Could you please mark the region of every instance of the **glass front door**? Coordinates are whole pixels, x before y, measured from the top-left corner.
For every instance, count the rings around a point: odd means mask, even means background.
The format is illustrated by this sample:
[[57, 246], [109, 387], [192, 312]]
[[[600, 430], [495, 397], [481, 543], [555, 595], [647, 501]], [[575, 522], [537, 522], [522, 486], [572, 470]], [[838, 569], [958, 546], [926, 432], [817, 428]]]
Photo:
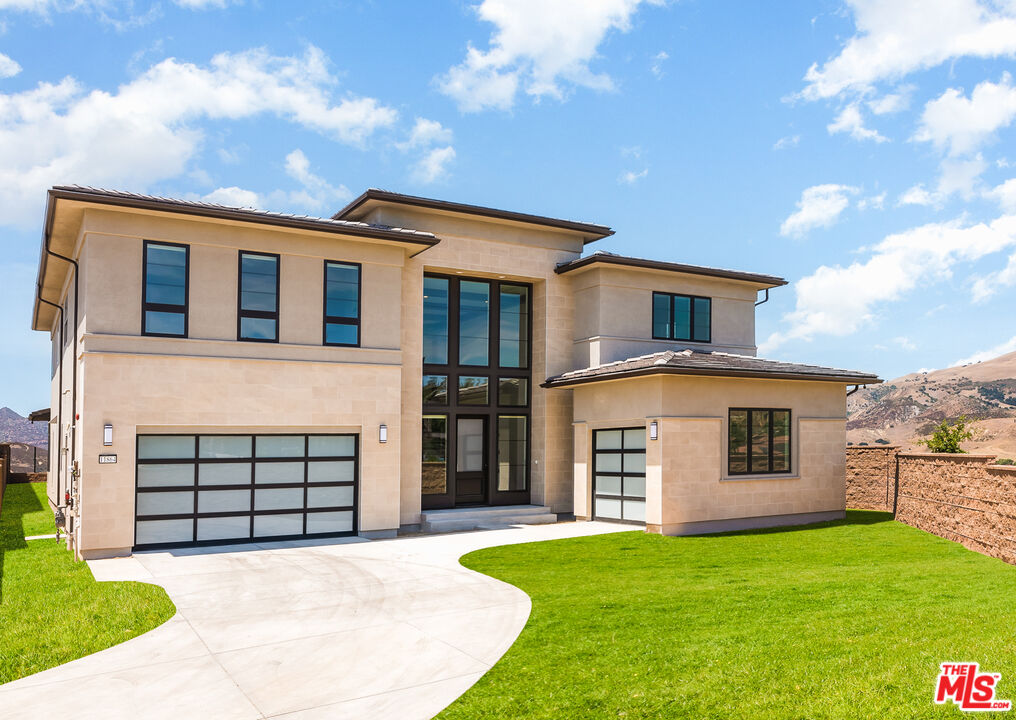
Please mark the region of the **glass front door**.
[[424, 509], [483, 504], [498, 505], [523, 504], [530, 502], [529, 490], [531, 378], [531, 286], [525, 283], [426, 274], [424, 278], [423, 317], [423, 370], [422, 505]]

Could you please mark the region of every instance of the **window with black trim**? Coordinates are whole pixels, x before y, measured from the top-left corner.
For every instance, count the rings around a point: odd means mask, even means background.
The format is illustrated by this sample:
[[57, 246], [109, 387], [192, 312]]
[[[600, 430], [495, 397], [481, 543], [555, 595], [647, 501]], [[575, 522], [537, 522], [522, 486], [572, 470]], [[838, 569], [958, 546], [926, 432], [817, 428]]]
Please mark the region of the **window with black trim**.
[[359, 346], [360, 342], [360, 281], [361, 265], [353, 263], [325, 261], [324, 290], [325, 297], [323, 341], [324, 345]]
[[143, 334], [148, 335], [174, 337], [186, 337], [188, 332], [188, 302], [189, 246], [145, 241], [144, 245], [143, 274], [144, 281], [142, 314]]
[[733, 475], [787, 473], [791, 472], [791, 411], [787, 409], [731, 408], [729, 412], [728, 429], [728, 474]]
[[238, 340], [265, 342], [278, 342], [279, 304], [279, 255], [242, 251], [239, 254], [238, 328]]
[[653, 339], [681, 340], [707, 343], [711, 342], [711, 298], [705, 297], [657, 292], [653, 292], [652, 321]]

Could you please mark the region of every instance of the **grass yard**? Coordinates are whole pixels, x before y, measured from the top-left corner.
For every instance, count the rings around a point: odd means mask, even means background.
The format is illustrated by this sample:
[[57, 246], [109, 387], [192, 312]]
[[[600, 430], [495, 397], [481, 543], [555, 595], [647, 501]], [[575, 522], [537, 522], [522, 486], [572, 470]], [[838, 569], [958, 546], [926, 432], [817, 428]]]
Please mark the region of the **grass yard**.
[[45, 483], [7, 485], [0, 514], [0, 684], [52, 667], [117, 644], [156, 627], [173, 616], [175, 609], [162, 587], [132, 582], [97, 583], [85, 562], [73, 562], [71, 553], [53, 539], [25, 541], [24, 536], [55, 533], [53, 516], [45, 496]]
[[940, 662], [978, 661], [983, 671], [1002, 673], [996, 698], [1016, 700], [1016, 567], [969, 551], [959, 545], [892, 521], [886, 513], [850, 511], [846, 520], [804, 528], [673, 538], [636, 532], [485, 549], [463, 557], [463, 565], [518, 586], [532, 596], [533, 614], [518, 640], [497, 665], [440, 716], [443, 720], [485, 718], [796, 718], [932, 718], [964, 716], [952, 705], [934, 706], [932, 699]]

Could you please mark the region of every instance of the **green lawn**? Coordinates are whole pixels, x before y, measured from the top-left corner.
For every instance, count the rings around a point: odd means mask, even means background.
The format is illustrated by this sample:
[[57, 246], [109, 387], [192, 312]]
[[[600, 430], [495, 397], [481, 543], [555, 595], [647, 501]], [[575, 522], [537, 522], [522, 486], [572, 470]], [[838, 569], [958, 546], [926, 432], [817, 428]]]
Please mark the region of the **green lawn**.
[[7, 682], [112, 646], [156, 627], [174, 614], [175, 609], [162, 587], [134, 582], [96, 583], [85, 562], [74, 562], [71, 553], [54, 540], [24, 541], [24, 536], [55, 533], [52, 513], [45, 496], [45, 483], [7, 485], [0, 514], [0, 683]]
[[1016, 700], [1016, 568], [894, 521], [885, 513], [850, 511], [845, 521], [792, 529], [673, 539], [637, 532], [492, 548], [464, 556], [462, 564], [520, 587], [532, 597], [533, 613], [518, 640], [497, 665], [440, 717], [444, 719], [507, 718], [912, 718], [964, 716], [953, 705], [935, 706], [932, 700], [939, 662], [978, 661], [984, 671], [1003, 673], [997, 698]]

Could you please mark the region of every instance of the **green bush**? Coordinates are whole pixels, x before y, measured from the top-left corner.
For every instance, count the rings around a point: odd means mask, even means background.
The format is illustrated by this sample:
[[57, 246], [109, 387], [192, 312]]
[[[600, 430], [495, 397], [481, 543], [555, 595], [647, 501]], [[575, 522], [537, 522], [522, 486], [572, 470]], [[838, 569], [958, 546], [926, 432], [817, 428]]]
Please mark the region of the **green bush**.
[[1016, 465], [1016, 461], [1012, 459], [1008, 458], [1000, 458], [995, 461], [995, 465]]
[[919, 440], [917, 444], [926, 445], [931, 453], [966, 453], [959, 446], [962, 441], [971, 439], [974, 435], [967, 427], [967, 417], [963, 414], [951, 425], [945, 420], [937, 426], [930, 438]]
[[885, 445], [890, 444], [888, 440], [881, 438], [879, 438], [875, 440], [875, 444], [880, 444]]

